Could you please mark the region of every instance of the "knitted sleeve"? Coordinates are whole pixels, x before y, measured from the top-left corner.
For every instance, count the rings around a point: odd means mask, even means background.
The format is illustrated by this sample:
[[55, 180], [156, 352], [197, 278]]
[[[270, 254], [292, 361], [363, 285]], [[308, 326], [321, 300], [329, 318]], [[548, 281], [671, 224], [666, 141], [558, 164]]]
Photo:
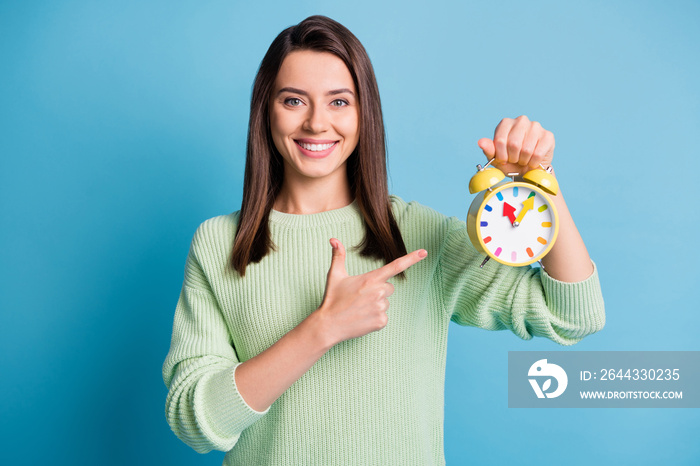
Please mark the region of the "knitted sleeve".
[[442, 290], [444, 308], [453, 321], [461, 325], [474, 326], [489, 330], [509, 329], [523, 339], [530, 339], [534, 336], [546, 337], [562, 345], [571, 345], [602, 328], [605, 322], [604, 305], [596, 265], [591, 276], [580, 282], [568, 283], [555, 280], [540, 268], [524, 267], [510, 267], [491, 260], [483, 268], [479, 267], [485, 256], [480, 255], [471, 245], [464, 222], [453, 217], [448, 219], [448, 225], [438, 264], [438, 272]]
[[179, 438], [198, 452], [205, 453], [214, 450], [228, 451], [235, 445], [242, 431], [268, 412], [258, 412], [249, 407], [237, 390], [234, 374], [239, 363], [232, 341], [215, 295], [212, 291], [199, 259], [199, 251], [202, 247], [203, 238], [200, 227], [194, 237], [186, 263], [184, 283], [175, 312], [171, 346], [163, 367], [163, 379], [169, 391], [166, 401], [166, 418], [173, 431]]

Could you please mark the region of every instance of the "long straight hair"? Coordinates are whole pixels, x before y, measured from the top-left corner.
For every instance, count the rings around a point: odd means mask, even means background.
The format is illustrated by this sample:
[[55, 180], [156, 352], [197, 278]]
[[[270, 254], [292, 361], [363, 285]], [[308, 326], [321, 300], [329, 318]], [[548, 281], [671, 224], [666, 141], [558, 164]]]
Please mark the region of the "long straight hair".
[[244, 277], [247, 264], [259, 262], [275, 246], [271, 238], [268, 223], [269, 215], [283, 182], [284, 169], [283, 160], [273, 143], [270, 127], [269, 105], [277, 75], [284, 59], [293, 51], [306, 50], [330, 53], [342, 59], [351, 74], [356, 88], [360, 114], [358, 145], [347, 160], [347, 174], [350, 187], [364, 220], [365, 236], [357, 248], [362, 256], [382, 259], [387, 263], [406, 254], [406, 248], [391, 209], [387, 181], [385, 136], [379, 91], [371, 62], [362, 44], [347, 28], [332, 19], [322, 16], [311, 16], [300, 23], [281, 32], [272, 43], [262, 61], [254, 82], [251, 101], [242, 205], [231, 257], [231, 266]]

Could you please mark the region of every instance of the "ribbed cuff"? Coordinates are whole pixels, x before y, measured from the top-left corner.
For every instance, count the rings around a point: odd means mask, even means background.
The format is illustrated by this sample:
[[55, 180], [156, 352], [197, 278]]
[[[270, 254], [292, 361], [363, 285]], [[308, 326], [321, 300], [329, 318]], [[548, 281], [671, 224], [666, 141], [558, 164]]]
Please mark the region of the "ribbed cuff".
[[587, 278], [579, 282], [564, 282], [554, 279], [543, 270], [541, 274], [541, 279], [545, 292], [547, 305], [553, 315], [565, 322], [571, 323], [582, 330], [582, 336], [593, 333], [603, 328], [605, 321], [604, 303], [596, 265], [593, 263], [593, 273]]
[[230, 442], [231, 437], [238, 438], [241, 432], [257, 421], [268, 412], [269, 408], [262, 412], [252, 409], [241, 396], [235, 383], [235, 371], [239, 364], [218, 373], [201, 382], [201, 392], [195, 396], [200, 401], [199, 405], [205, 409], [205, 418], [208, 424], [206, 428], [213, 436], [218, 437], [222, 444]]

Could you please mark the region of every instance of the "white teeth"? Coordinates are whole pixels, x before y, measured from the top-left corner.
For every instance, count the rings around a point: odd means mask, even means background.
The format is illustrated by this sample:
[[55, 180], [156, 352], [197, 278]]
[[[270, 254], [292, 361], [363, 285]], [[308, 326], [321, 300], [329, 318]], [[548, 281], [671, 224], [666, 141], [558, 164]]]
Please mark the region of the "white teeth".
[[302, 147], [307, 150], [316, 152], [319, 151], [323, 151], [328, 149], [332, 147], [335, 143], [323, 144], [311, 144], [299, 142], [297, 143]]

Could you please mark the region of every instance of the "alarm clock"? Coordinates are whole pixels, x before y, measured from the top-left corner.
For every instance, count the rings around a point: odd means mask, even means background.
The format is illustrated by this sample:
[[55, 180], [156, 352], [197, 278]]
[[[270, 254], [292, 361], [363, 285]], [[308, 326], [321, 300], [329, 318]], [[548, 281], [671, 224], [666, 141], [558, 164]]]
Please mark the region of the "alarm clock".
[[507, 174], [513, 179], [504, 182], [506, 175], [502, 171], [489, 166], [496, 158], [490, 160], [484, 167], [477, 165], [477, 173], [470, 179], [469, 190], [471, 194], [478, 193], [470, 206], [467, 219], [467, 229], [469, 237], [476, 250], [486, 255], [481, 267], [490, 259], [509, 266], [525, 266], [538, 261], [550, 251], [558, 235], [559, 223], [557, 210], [550, 196], [558, 193], [558, 183], [552, 173], [552, 167], [543, 167], [529, 171], [522, 176], [522, 181], [515, 181], [516, 173]]

